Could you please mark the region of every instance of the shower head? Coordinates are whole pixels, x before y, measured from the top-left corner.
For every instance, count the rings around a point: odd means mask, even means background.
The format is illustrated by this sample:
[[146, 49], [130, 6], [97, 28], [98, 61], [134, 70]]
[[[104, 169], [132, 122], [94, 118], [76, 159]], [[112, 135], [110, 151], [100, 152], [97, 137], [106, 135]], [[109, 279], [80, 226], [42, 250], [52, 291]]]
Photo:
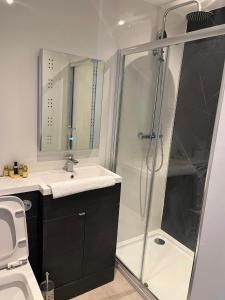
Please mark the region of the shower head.
[[167, 37], [166, 30], [166, 23], [167, 15], [171, 12], [177, 9], [190, 5], [194, 4], [197, 5], [197, 11], [195, 12], [193, 12], [187, 15], [187, 19], [189, 20], [189, 19], [193, 21], [194, 22], [204, 22], [209, 20], [210, 13], [206, 12], [203, 12], [201, 9], [201, 4], [199, 0], [190, 0], [183, 3], [181, 3], [174, 6], [168, 8], [164, 13], [163, 17], [162, 28], [158, 35], [158, 39], [162, 39]]
[[208, 23], [211, 19], [213, 15], [213, 13], [204, 11], [195, 11], [197, 12], [192, 12], [188, 14], [187, 13], [186, 19], [187, 17], [187, 21], [192, 22], [196, 24], [201, 24]]

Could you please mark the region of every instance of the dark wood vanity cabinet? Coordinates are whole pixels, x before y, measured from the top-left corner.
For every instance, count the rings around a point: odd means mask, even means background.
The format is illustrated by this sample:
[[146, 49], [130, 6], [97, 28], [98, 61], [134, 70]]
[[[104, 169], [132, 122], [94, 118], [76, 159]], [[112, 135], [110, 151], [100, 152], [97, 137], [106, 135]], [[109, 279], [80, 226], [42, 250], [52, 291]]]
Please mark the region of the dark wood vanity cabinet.
[[113, 280], [114, 276], [115, 257], [119, 209], [120, 189], [120, 184], [116, 184], [115, 186], [81, 193], [57, 199], [53, 199], [49, 196], [43, 198], [43, 274], [48, 271], [56, 286], [55, 293], [56, 300], [66, 300]]

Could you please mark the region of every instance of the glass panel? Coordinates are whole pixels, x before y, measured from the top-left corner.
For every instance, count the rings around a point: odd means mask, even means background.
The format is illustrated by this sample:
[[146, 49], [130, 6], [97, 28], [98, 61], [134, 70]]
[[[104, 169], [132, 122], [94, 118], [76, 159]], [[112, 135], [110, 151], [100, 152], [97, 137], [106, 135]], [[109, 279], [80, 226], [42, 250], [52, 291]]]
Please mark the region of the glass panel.
[[[160, 300], [186, 300], [188, 292], [194, 256], [196, 249], [203, 199], [203, 194], [212, 140], [214, 126], [223, 71], [225, 54], [224, 50], [225, 44], [225, 37], [216, 37], [187, 43], [183, 45], [169, 47], [167, 61], [167, 67], [165, 79], [160, 131], [157, 135], [158, 149], [158, 161], [162, 160], [160, 168], [155, 167], [155, 172], [149, 208], [148, 229], [144, 254], [144, 266], [142, 270], [142, 281], [148, 286], [150, 291]], [[151, 224], [160, 209], [161, 213], [158, 229], [152, 230]]]
[[[162, 62], [157, 57], [157, 51], [151, 51], [125, 56], [122, 101], [120, 124], [116, 172], [122, 176], [123, 180], [121, 195], [121, 200], [119, 224], [118, 239], [117, 256], [130, 270], [135, 276], [140, 277], [146, 222], [146, 217], [150, 178], [152, 173], [147, 171], [146, 162], [147, 152], [152, 152], [149, 147], [150, 135], [152, 132], [152, 123], [155, 117], [158, 112], [156, 108], [156, 88], [158, 84], [158, 78], [159, 66]], [[153, 229], [160, 227], [157, 217], [150, 223]], [[153, 155], [149, 153], [149, 159]]]

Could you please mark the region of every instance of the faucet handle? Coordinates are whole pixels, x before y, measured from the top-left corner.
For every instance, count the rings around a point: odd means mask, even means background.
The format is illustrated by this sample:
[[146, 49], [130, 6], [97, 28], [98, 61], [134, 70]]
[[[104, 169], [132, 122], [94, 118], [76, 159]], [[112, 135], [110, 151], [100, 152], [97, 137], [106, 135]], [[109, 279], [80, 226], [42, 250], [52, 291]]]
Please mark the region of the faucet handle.
[[74, 155], [70, 153], [66, 153], [65, 156], [66, 161], [67, 159], [67, 163], [69, 161], [76, 165], [77, 163], [78, 165], [79, 161], [75, 159], [74, 160]]
[[75, 159], [71, 159], [71, 160], [75, 165], [79, 163], [79, 161]]

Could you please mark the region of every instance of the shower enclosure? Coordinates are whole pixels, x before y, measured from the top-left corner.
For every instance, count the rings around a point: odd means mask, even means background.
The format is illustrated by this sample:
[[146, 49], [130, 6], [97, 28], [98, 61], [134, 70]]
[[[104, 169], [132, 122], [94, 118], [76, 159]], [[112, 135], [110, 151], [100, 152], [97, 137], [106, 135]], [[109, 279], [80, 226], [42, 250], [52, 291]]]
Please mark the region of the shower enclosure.
[[159, 300], [184, 300], [188, 298], [193, 266], [197, 249], [199, 231], [202, 213], [204, 209], [204, 202], [207, 173], [210, 168], [212, 142], [219, 110], [221, 83], [223, 75], [225, 52], [225, 27], [221, 26], [214, 30], [208, 29], [171, 39], [158, 41], [124, 50], [119, 54], [118, 79], [118, 88], [117, 119], [113, 157], [113, 168], [122, 178], [122, 184], [117, 253], [119, 265], [136, 282], [143, 291]]

